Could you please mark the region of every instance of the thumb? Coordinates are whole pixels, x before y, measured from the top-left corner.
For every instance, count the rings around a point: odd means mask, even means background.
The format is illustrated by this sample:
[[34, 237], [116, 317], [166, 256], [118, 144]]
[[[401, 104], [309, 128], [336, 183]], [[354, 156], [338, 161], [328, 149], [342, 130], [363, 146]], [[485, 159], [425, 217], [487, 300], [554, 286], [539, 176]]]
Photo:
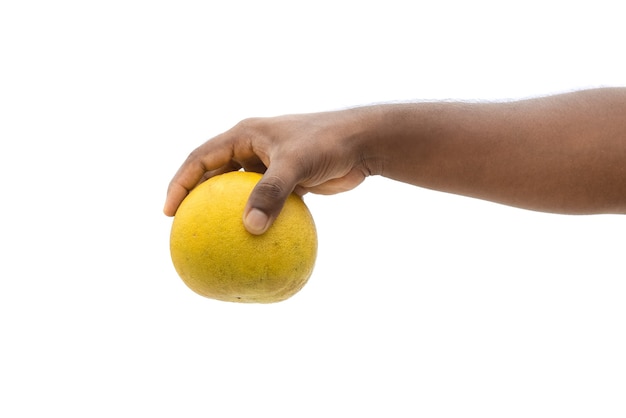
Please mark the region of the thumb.
[[279, 170], [269, 168], [257, 184], [249, 196], [247, 204], [244, 210], [243, 220], [245, 228], [251, 233], [257, 235], [263, 234], [271, 225], [278, 216], [287, 198], [294, 189], [297, 183], [296, 177], [293, 173], [290, 175], [289, 171], [284, 170], [278, 175]]

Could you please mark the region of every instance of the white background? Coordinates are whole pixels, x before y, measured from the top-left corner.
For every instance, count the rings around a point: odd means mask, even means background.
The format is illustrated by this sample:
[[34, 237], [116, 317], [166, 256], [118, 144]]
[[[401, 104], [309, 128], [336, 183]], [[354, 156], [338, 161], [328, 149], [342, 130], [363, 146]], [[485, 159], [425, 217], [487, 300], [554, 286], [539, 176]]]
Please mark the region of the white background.
[[167, 183], [191, 149], [246, 117], [335, 109], [354, 105], [397, 100], [506, 100], [590, 87], [626, 85], [625, 27], [620, 2], [354, 1], [283, 2], [279, 1], [7, 1], [0, 5], [0, 416], [127, 417], [152, 416], [201, 417], [293, 416], [478, 417], [620, 417], [626, 416], [626, 269], [623, 259], [626, 222], [622, 216], [571, 217], [536, 213], [409, 186], [373, 177], [352, 192], [329, 197], [309, 195], [305, 197], [319, 228], [319, 257], [309, 284], [291, 300], [273, 305], [235, 305], [202, 298], [186, 288], [173, 269], [168, 250], [171, 219], [161, 214]]

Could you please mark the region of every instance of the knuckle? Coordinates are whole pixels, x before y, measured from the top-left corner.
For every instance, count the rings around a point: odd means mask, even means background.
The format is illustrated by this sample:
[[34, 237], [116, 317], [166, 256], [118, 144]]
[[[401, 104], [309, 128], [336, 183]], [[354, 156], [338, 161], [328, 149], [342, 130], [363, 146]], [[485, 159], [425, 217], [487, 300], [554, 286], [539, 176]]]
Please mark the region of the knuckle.
[[273, 200], [278, 199], [284, 196], [288, 193], [285, 183], [281, 179], [277, 177], [272, 177], [258, 184], [258, 193], [268, 199]]
[[185, 162], [185, 166], [191, 166], [195, 167], [197, 166], [201, 169], [207, 171], [203, 159], [205, 154], [202, 149], [202, 147], [199, 147], [190, 152]]
[[199, 159], [201, 154], [200, 149], [200, 147], [196, 148], [190, 152], [187, 158], [187, 161], [194, 161]]
[[235, 125], [235, 128], [243, 132], [249, 132], [258, 130], [262, 120], [262, 118], [255, 117], [251, 117], [242, 120]]
[[185, 166], [195, 166], [200, 160], [201, 162], [201, 154], [198, 147], [190, 152], [185, 160], [184, 165]]

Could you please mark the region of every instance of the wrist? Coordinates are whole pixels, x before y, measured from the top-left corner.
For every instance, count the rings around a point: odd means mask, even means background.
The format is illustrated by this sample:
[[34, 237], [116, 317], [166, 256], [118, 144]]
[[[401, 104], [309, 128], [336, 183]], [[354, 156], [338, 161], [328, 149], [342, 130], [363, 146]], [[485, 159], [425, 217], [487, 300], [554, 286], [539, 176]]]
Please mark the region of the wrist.
[[354, 160], [354, 165], [359, 167], [366, 176], [382, 175], [384, 168], [384, 163], [387, 158], [385, 147], [386, 128], [385, 106], [381, 105], [366, 106], [353, 108], [344, 111], [346, 114], [346, 142], [350, 147], [350, 154]]

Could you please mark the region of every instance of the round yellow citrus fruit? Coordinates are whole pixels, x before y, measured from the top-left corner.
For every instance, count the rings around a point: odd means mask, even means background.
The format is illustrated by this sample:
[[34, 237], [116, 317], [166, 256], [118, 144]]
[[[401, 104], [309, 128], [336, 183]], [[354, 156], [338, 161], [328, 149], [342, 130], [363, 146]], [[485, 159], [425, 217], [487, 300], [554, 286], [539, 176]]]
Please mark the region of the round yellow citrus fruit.
[[282, 301], [294, 295], [305, 285], [312, 273], [317, 253], [317, 235], [312, 216], [300, 196], [292, 193], [288, 198], [280, 214], [269, 229], [262, 235], [251, 235], [244, 227], [242, 217], [245, 205], [252, 190], [261, 177], [258, 173], [235, 171], [213, 177], [194, 188], [179, 206], [172, 224], [170, 239], [170, 252], [175, 269], [187, 286], [200, 295], [217, 300], [236, 302], [267, 303]]

